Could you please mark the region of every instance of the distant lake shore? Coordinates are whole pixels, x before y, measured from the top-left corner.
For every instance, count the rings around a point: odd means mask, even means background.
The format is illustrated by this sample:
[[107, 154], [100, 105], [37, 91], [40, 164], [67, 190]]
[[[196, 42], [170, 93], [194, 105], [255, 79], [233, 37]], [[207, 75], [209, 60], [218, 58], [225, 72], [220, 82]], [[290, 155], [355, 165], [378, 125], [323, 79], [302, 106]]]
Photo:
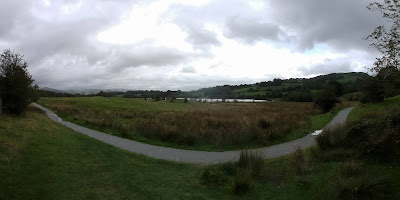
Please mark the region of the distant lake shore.
[[[247, 99], [224, 99], [226, 100], [220, 99], [202, 98], [186, 98], [190, 101], [199, 101], [204, 102], [202, 101], [209, 102], [228, 102], [232, 103], [236, 102], [247, 103], [254, 103], [267, 102], [271, 102], [266, 100]], [[184, 98], [176, 98], [179, 99], [186, 99]]]

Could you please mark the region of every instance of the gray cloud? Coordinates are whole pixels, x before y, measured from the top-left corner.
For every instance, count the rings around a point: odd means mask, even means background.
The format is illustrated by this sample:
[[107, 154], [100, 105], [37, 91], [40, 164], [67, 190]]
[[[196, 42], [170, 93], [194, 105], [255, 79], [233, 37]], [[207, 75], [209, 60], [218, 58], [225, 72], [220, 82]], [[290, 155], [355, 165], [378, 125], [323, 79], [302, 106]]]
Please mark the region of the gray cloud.
[[195, 73], [196, 72], [195, 68], [194, 68], [191, 66], [185, 66], [187, 67], [183, 67], [181, 71], [183, 73]]
[[144, 65], [152, 67], [156, 67], [168, 65], [174, 65], [182, 62], [191, 56], [174, 49], [159, 47], [153, 47], [149, 46], [143, 47], [136, 47], [130, 46], [130, 48], [126, 47], [120, 49], [107, 59], [112, 61], [113, 69], [114, 70], [121, 68], [136, 67]]
[[[208, 23], [214, 24], [218, 24], [223, 26], [227, 25], [229, 33], [227, 33], [233, 37], [240, 38], [244, 38], [247, 40], [255, 40], [250, 37], [256, 36], [255, 41], [259, 38], [260, 34], [266, 33], [269, 25], [261, 23], [256, 24], [246, 25], [243, 19], [238, 20], [235, 16], [240, 16], [242, 15], [252, 19], [259, 18], [263, 13], [259, 11], [254, 11], [245, 1], [219, 0], [210, 2], [209, 4], [201, 8], [182, 5], [175, 5], [171, 7], [170, 13], [169, 17], [188, 33], [188, 41], [193, 44], [195, 48], [200, 48], [206, 51], [209, 47], [221, 45], [215, 33], [205, 29], [204, 25]], [[248, 28], [252, 30], [238, 30], [241, 28]], [[252, 33], [256, 28], [258, 33]], [[267, 32], [273, 31], [271, 30]]]
[[299, 68], [299, 70], [301, 74], [301, 76], [306, 77], [320, 75], [324, 74], [346, 72], [350, 72], [354, 71], [352, 65], [351, 60], [347, 58], [343, 59], [344, 58], [340, 59], [333, 59], [335, 60], [329, 59], [325, 59], [323, 63], [316, 64], [311, 66], [303, 67]]
[[213, 32], [204, 29], [198, 28], [189, 28], [188, 31], [189, 36], [188, 37], [188, 41], [198, 48], [202, 48], [212, 46], [219, 46], [220, 44], [219, 40], [217, 39], [217, 35]]
[[22, 21], [23, 21], [25, 16], [27, 12], [26, 8], [31, 6], [31, 1], [23, 0], [19, 1], [1, 1], [0, 4], [0, 20], [0, 32], [0, 37], [9, 37], [10, 35], [10, 30], [14, 29], [15, 26]]
[[268, 39], [266, 40], [278, 41], [282, 39], [287, 37], [285, 33], [280, 29], [278, 25], [272, 23], [262, 22], [256, 19], [246, 19], [235, 16], [237, 17], [232, 17], [228, 19], [226, 24], [227, 28], [225, 35], [231, 38], [238, 38], [250, 43], [259, 40]]
[[356, 1], [342, 0], [329, 1], [313, 0], [296, 1], [290, 0], [280, 0], [278, 1], [270, 1], [270, 5], [274, 11], [274, 15], [277, 22], [288, 28], [286, 29], [293, 31], [297, 37], [297, 42], [299, 49], [312, 49], [316, 44], [323, 43], [327, 44], [332, 47], [342, 50], [359, 49], [367, 50], [368, 42], [363, 39], [379, 24], [383, 23], [381, 18], [377, 17], [377, 13], [373, 13], [367, 10], [368, 1], [354, 0]]
[[[208, 24], [218, 26], [223, 31], [223, 36], [252, 45], [253, 42], [258, 41], [269, 43], [278, 41], [289, 47], [294, 42], [300, 50], [311, 49], [316, 45], [323, 44], [339, 53], [347, 53], [353, 49], [369, 52], [368, 43], [362, 39], [383, 21], [365, 8], [366, 2], [342, 0], [331, 1], [311, 0], [298, 1], [292, 0], [266, 1], [270, 8], [254, 9], [246, 1], [216, 0], [202, 7], [195, 7], [177, 4], [169, 8], [161, 19], [174, 23], [187, 34], [186, 40], [193, 48], [195, 53], [188, 53], [158, 45], [153, 40], [133, 45], [111, 45], [96, 41], [98, 33], [118, 24], [125, 18], [138, 1], [85, 0], [79, 9], [74, 10], [74, 5], [79, 1], [53, 1], [48, 7], [40, 1], [17, 0], [1, 0], [0, 5], [0, 18], [5, 20], [0, 20], [0, 49], [10, 48], [24, 55], [32, 74], [40, 85], [62, 89], [86, 88], [171, 89], [181, 89], [185, 90], [221, 84], [232, 84], [249, 83], [268, 80], [282, 75], [276, 74], [270, 76], [266, 75], [265, 80], [257, 80], [250, 77], [244, 77], [233, 80], [226, 76], [200, 74], [188, 63], [200, 57], [213, 59], [212, 47], [222, 46], [218, 33], [207, 28]], [[327, 60], [322, 64], [304, 67], [299, 69], [304, 76], [342, 71], [351, 71], [355, 69], [350, 59], [344, 60]], [[166, 76], [170, 71], [182, 70], [176, 75]], [[225, 63], [220, 63], [214, 66], [203, 66], [207, 68], [217, 68]], [[148, 1], [138, 2], [145, 6]], [[69, 5], [71, 9], [64, 6]]]

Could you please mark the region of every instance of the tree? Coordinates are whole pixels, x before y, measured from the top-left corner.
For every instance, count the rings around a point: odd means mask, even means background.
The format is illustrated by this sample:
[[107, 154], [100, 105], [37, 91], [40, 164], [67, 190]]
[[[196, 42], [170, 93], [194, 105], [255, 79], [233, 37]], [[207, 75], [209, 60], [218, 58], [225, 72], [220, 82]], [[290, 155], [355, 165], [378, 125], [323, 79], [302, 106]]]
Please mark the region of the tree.
[[374, 67], [370, 69], [373, 72], [377, 73], [377, 75], [364, 81], [363, 91], [365, 95], [362, 101], [365, 102], [378, 102], [383, 100], [388, 97], [394, 96], [400, 93], [399, 87], [400, 61], [400, 0], [383, 0], [383, 2], [374, 2], [369, 4], [368, 9], [372, 11], [377, 11], [382, 13], [383, 18], [387, 19], [387, 24], [379, 26], [367, 37], [367, 40], [372, 41], [371, 46], [375, 47], [382, 55], [381, 59], [377, 57], [374, 63]]
[[386, 98], [394, 96], [400, 93], [400, 70], [396, 68], [392, 67], [387, 67], [381, 69], [378, 74], [374, 77], [370, 77], [364, 80], [363, 88], [363, 92], [365, 96], [362, 100], [362, 103], [374, 102], [378, 102], [382, 101]]
[[318, 95], [315, 100], [315, 105], [319, 107], [324, 111], [322, 112], [327, 112], [331, 110], [335, 105], [335, 104], [340, 102], [337, 97], [335, 93], [336, 93], [335, 88], [330, 86], [331, 85], [326, 85], [321, 93], [319, 94]]
[[339, 82], [334, 80], [332, 80], [328, 82], [328, 87], [333, 87], [331, 88], [335, 91], [335, 95], [338, 96], [342, 96], [344, 93], [344, 89], [343, 85]]
[[1, 109], [5, 112], [15, 114], [19, 114], [23, 113], [29, 104], [34, 101], [38, 100], [39, 96], [37, 91], [38, 87], [37, 85], [33, 85], [34, 81], [27, 71], [27, 63], [23, 60], [23, 56], [17, 53], [12, 52], [8, 49], [1, 54], [0, 59], [0, 94], [3, 104]]
[[400, 57], [400, 0], [384, 0], [383, 3], [375, 2], [369, 4], [368, 9], [372, 11], [379, 11], [387, 21], [389, 26], [382, 25], [377, 27], [366, 39], [372, 41], [371, 46], [372, 46], [378, 49], [378, 51], [382, 53], [382, 58], [377, 58], [371, 71], [379, 72], [383, 68], [390, 67], [399, 69]]

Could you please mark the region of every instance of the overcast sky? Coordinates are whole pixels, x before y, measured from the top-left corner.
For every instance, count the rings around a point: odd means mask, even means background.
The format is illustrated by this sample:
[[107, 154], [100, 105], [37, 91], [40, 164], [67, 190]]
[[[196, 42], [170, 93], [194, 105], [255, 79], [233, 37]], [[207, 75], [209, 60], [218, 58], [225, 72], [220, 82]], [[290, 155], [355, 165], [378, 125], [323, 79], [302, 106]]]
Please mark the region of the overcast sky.
[[98, 0], [0, 0], [0, 50], [9, 49], [24, 55], [29, 71], [39, 86], [60, 89], [107, 89], [118, 88], [131, 89], [190, 90], [225, 84], [253, 83], [277, 78], [308, 77], [335, 72], [367, 71], [364, 67], [371, 67], [374, 60], [379, 55], [364, 38], [383, 22], [379, 14], [369, 11], [366, 7], [370, 1], [366, 0], [162, 0], [158, 1]]

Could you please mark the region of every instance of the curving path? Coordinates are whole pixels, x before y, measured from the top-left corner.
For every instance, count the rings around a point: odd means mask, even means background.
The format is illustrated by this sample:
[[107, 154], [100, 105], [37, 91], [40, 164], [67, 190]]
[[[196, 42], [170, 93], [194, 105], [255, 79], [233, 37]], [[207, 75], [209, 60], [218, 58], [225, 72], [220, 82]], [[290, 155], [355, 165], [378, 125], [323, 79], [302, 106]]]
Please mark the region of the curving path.
[[[80, 126], [70, 122], [64, 121], [51, 111], [33, 102], [33, 105], [46, 112], [49, 117], [53, 120], [76, 131], [125, 150], [136, 153], [159, 159], [180, 162], [202, 164], [213, 164], [239, 160], [240, 151], [211, 152], [176, 149], [165, 147], [151, 145], [130, 140], [107, 134]], [[277, 157], [288, 154], [293, 153], [297, 147], [303, 149], [312, 146], [316, 144], [315, 136], [309, 134], [303, 138], [272, 146], [252, 150], [261, 153], [266, 159]], [[347, 117], [349, 113], [353, 108], [348, 108], [339, 112], [338, 115], [324, 128], [330, 128], [345, 123]]]

